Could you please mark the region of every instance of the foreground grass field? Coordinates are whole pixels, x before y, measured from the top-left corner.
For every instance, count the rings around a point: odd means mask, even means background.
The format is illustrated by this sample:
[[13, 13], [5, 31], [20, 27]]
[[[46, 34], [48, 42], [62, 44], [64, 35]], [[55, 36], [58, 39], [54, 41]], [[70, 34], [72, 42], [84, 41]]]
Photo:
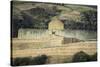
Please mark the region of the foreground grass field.
[[[35, 44], [34, 46], [34, 43], [27, 43], [27, 45], [23, 45], [19, 50], [17, 46], [17, 48], [18, 49], [12, 49], [12, 58], [23, 57], [21, 58], [26, 57], [34, 57], [42, 55], [47, 55], [48, 56], [48, 60], [47, 63], [61, 63], [65, 62], [65, 59], [67, 59], [66, 62], [71, 62], [72, 60], [73, 55], [77, 53], [78, 52], [82, 51], [89, 55], [92, 55], [96, 53], [97, 51], [97, 42], [95, 41], [86, 41], [82, 42], [78, 42], [74, 43], [62, 44], [62, 46], [50, 46], [46, 47], [45, 45], [44, 48], [42, 43], [41, 45], [39, 44]], [[17, 44], [19, 43], [15, 44], [12, 45], [15, 47], [15, 45], [19, 45]], [[34, 48], [37, 47], [38, 47], [39, 46], [39, 48]]]

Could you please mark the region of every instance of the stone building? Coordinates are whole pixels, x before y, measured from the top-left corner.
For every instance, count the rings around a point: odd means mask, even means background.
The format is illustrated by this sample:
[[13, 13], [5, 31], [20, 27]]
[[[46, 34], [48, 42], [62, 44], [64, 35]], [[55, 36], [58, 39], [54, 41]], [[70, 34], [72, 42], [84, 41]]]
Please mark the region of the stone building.
[[58, 30], [61, 31], [59, 30], [64, 30], [64, 26], [63, 22], [62, 22], [58, 19], [56, 18], [54, 18], [50, 21], [52, 22], [49, 22], [48, 26], [48, 30], [50, 30], [54, 31]]
[[58, 18], [54, 17], [51, 21], [50, 23], [49, 21], [48, 27], [49, 33], [52, 34], [56, 34], [57, 35], [62, 33], [64, 29], [64, 25], [63, 22], [61, 22]]
[[63, 22], [62, 22], [56, 18], [54, 18], [50, 21], [52, 22], [49, 22], [48, 27], [48, 29], [21, 29], [23, 28], [19, 29], [18, 34], [18, 39], [22, 40], [22, 39], [26, 40], [27, 38], [28, 42], [30, 40], [38, 40], [38, 42], [43, 41], [41, 42], [45, 41], [43, 42], [48, 42], [49, 45], [56, 46], [61, 45], [64, 37], [62, 36], [63, 34], [62, 33], [64, 29], [64, 25]]
[[18, 38], [21, 39], [37, 39], [50, 36], [51, 35], [60, 35], [60, 32], [61, 34], [64, 29], [64, 25], [63, 22], [62, 22], [58, 19], [57, 18], [53, 18], [49, 23], [48, 25], [48, 29], [22, 29], [24, 28], [19, 29], [18, 34]]

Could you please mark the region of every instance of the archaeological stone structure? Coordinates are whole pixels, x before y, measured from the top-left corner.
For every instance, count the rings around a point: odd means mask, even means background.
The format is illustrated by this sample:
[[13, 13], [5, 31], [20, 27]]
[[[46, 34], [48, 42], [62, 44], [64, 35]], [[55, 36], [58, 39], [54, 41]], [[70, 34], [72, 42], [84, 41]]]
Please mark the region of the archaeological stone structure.
[[53, 18], [48, 24], [48, 29], [30, 29], [26, 28], [28, 29], [22, 29], [24, 28], [19, 29], [18, 34], [18, 39], [22, 39], [26, 40], [24, 39], [29, 40], [33, 40], [44, 41], [49, 43], [50, 46], [50, 44], [53, 45], [51, 44], [55, 45], [53, 44], [57, 45], [61, 45], [64, 37], [63, 36], [64, 26], [63, 22], [62, 22], [58, 19], [57, 18]]
[[49, 29], [22, 29], [24, 28], [19, 29], [18, 34], [18, 38], [21, 39], [38, 39], [44, 37], [50, 36], [52, 34], [53, 35], [57, 35], [63, 32], [64, 28], [64, 26], [63, 22], [62, 22], [58, 19], [57, 18], [53, 18], [51, 21], [50, 23], [49, 21], [48, 28]]
[[[78, 39], [76, 38], [79, 38], [82, 33], [82, 35], [83, 37], [80, 38], [86, 37], [85, 36], [85, 35], [91, 35], [89, 34], [85, 32], [85, 33], [81, 31], [76, 31], [64, 30], [64, 26], [63, 21], [62, 23], [59, 19], [55, 18], [51, 20], [48, 25], [48, 29], [28, 29], [30, 28], [25, 29], [23, 28], [19, 29], [18, 34], [18, 38], [13, 38], [12, 41], [13, 46], [12, 47], [13, 51], [12, 52], [12, 58], [21, 57], [30, 57], [30, 56], [34, 57], [39, 56], [44, 54], [48, 56], [49, 62], [47, 63], [60, 63], [64, 62], [64, 59], [69, 59], [68, 62], [70, 62], [71, 61], [74, 54], [80, 51], [83, 51], [90, 55], [94, 55], [92, 54], [96, 53], [96, 49], [97, 49], [95, 44], [97, 43], [95, 41], [91, 42], [93, 41], [84, 42], [86, 41], [81, 41]], [[64, 35], [64, 33], [66, 33], [67, 31], [67, 34]], [[85, 34], [84, 36], [83, 35], [84, 34]], [[65, 36], [66, 35], [68, 36]]]

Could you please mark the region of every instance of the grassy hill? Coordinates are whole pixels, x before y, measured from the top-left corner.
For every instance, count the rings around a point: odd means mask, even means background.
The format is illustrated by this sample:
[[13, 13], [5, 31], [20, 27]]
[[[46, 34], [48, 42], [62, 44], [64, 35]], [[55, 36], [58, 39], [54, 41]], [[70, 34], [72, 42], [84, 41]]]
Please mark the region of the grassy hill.
[[65, 29], [77, 29], [92, 30], [96, 30], [97, 28], [96, 29], [97, 21], [96, 17], [97, 15], [97, 10], [96, 6], [79, 5], [65, 4], [52, 3], [48, 3], [32, 2], [16, 1], [12, 1], [12, 5], [11, 3], [12, 9], [12, 36], [15, 37], [17, 36], [18, 30], [20, 28], [33, 28], [38, 29], [42, 28], [43, 29], [47, 29], [48, 27], [48, 25], [49, 21], [53, 18], [51, 17], [57, 16], [60, 20], [64, 22], [65, 26]]

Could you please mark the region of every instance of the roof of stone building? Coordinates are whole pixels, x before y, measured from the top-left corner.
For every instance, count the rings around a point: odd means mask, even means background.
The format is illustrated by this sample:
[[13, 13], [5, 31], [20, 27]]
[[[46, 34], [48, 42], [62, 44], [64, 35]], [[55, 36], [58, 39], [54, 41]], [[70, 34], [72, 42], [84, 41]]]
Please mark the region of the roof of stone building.
[[51, 30], [63, 30], [64, 29], [64, 25], [62, 21], [59, 19], [55, 17], [50, 21], [52, 22], [49, 22], [48, 29]]
[[52, 18], [51, 22], [48, 24], [53, 24], [51, 25], [56, 24], [63, 24], [63, 22], [56, 17]]

